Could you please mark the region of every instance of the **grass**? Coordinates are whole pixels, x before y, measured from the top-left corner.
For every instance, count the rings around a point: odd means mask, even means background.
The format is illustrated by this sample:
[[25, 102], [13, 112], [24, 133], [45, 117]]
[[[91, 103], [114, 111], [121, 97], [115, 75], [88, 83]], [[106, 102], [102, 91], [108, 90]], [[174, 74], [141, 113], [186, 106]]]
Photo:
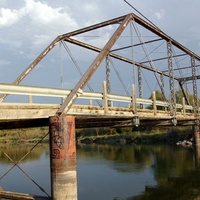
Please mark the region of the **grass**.
[[91, 142], [100, 143], [114, 143], [114, 142], [118, 143], [122, 139], [126, 139], [126, 141], [130, 142], [153, 143], [175, 143], [182, 140], [191, 138], [192, 136], [192, 131], [190, 127], [189, 128], [183, 127], [172, 127], [174, 128], [158, 129], [151, 131], [142, 131], [126, 132], [110, 134], [97, 135], [93, 135], [87, 136], [87, 135], [79, 137], [79, 141], [85, 141], [89, 143]]
[[[41, 127], [39, 128], [20, 129], [4, 130], [0, 130], [0, 143], [22, 143], [20, 142], [27, 143], [36, 142], [40, 140], [42, 138], [48, 133], [48, 127]], [[48, 135], [43, 141], [43, 142], [47, 142], [49, 139]]]
[[[89, 142], [94, 142], [99, 143], [103, 142], [112, 143], [118, 143], [120, 139], [125, 139], [129, 141], [129, 142], [134, 141], [139, 141], [143, 143], [167, 143], [165, 142], [172, 143], [178, 140], [178, 141], [186, 139], [191, 138], [192, 134], [192, 130], [191, 127], [175, 127], [171, 128], [166, 128], [156, 129], [149, 131], [131, 131], [131, 129], [122, 129], [120, 133], [109, 129], [105, 130], [101, 134], [97, 134], [97, 130], [93, 130], [91, 129], [89, 133], [87, 129], [83, 129], [81, 133], [76, 133], [77, 139], [78, 141], [85, 140]], [[49, 132], [48, 127], [41, 127], [37, 128], [21, 129], [3, 130], [0, 130], [0, 143], [29, 143], [36, 142], [40, 140]], [[49, 136], [46, 136], [43, 142], [49, 142]]]

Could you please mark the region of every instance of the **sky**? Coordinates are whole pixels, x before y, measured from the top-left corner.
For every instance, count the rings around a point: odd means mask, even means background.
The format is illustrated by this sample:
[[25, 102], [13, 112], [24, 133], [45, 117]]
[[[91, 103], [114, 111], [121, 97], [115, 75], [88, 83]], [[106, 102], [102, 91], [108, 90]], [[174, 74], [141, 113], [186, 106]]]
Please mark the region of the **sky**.
[[[59, 0], [0, 0], [0, 71], [0, 83], [12, 83], [19, 74], [46, 48], [49, 43], [59, 35], [87, 26], [127, 14], [132, 12], [140, 16], [137, 12], [133, 9], [123, 0], [75, 0], [73, 1]], [[200, 28], [199, 24], [200, 12], [199, 13], [200, 4], [200, 0], [161, 0], [128, 0], [129, 3], [167, 34], [197, 54], [200, 54]], [[37, 70], [30, 75], [24, 83], [36, 85], [45, 81], [49, 75], [53, 79], [54, 69], [49, 67], [49, 68], [39, 65]], [[53, 85], [51, 80], [46, 81], [46, 85]], [[42, 76], [38, 75], [44, 73], [46, 79]], [[54, 62], [52, 56], [50, 61]]]

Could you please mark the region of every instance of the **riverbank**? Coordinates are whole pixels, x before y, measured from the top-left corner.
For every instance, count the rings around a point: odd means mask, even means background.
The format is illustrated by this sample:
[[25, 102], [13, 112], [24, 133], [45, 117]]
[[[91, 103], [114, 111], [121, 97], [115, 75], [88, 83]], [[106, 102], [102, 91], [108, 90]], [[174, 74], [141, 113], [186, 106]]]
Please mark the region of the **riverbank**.
[[[47, 133], [49, 132], [48, 127], [40, 127], [38, 128], [20, 129], [2, 130], [0, 130], [0, 143], [35, 143], [39, 141], [43, 138], [42, 142], [45, 143], [49, 142], [49, 136]], [[44, 139], [44, 137], [47, 134], [47, 135]]]
[[[171, 128], [167, 128], [151, 130], [142, 130], [136, 131], [130, 128], [123, 128], [119, 129], [113, 128], [86, 129], [76, 130], [76, 139], [77, 143], [81, 143], [88, 144], [92, 143], [101, 144], [119, 144], [123, 145], [130, 144], [177, 144], [182, 145], [183, 143], [187, 144], [191, 143], [192, 133], [192, 129], [187, 127], [188, 128], [180, 128], [175, 127]], [[48, 127], [41, 127], [39, 128], [22, 129], [6, 130], [0, 130], [0, 143], [35, 143], [39, 141], [43, 138], [42, 143], [48, 143], [49, 141]], [[45, 134], [47, 136], [44, 138]]]
[[180, 145], [184, 143], [187, 145], [192, 144], [192, 133], [190, 129], [179, 130], [179, 129], [173, 129], [168, 130], [163, 130], [148, 132], [141, 132], [123, 133], [119, 134], [117, 133], [109, 135], [101, 135], [85, 136], [81, 137], [81, 136], [77, 139], [78, 143], [83, 143], [88, 144], [92, 143], [101, 144], [119, 144], [123, 145], [128, 144], [178, 144]]

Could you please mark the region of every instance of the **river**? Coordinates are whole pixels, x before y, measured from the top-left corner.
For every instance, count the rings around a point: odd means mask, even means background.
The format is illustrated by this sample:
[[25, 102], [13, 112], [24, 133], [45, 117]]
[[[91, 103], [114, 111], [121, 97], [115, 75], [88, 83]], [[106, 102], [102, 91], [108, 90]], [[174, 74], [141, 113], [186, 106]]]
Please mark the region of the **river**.
[[[83, 200], [153, 200], [157, 199], [168, 200], [174, 199], [187, 200], [196, 200], [200, 198], [200, 172], [196, 158], [194, 149], [190, 147], [159, 145], [126, 145], [122, 146], [116, 145], [77, 145], [77, 165], [78, 199]], [[50, 175], [49, 152], [49, 146], [46, 144], [40, 144], [27, 156], [17, 165], [13, 166], [11, 159], [16, 163], [33, 147], [30, 145], [20, 144], [22, 145], [1, 145], [0, 158], [0, 185], [4, 190], [45, 196], [45, 192], [50, 195]], [[3, 176], [9, 169], [9, 173]]]

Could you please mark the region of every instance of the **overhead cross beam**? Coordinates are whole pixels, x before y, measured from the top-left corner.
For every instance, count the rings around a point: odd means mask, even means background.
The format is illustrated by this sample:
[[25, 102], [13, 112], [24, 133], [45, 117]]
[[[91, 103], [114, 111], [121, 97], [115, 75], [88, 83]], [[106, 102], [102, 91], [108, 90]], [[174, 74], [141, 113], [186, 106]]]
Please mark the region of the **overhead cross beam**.
[[[136, 65], [137, 66], [145, 69], [159, 74], [164, 76], [169, 77], [169, 74], [159, 70], [155, 68], [150, 67], [139, 62], [137, 62], [133, 60], [126, 58], [117, 54], [115, 54], [111, 52], [109, 52], [109, 56], [116, 59], [120, 60], [127, 63]], [[101, 50], [100, 48], [96, 47], [80, 41], [76, 40], [72, 38], [65, 38], [64, 41], [80, 46], [96, 52], [100, 52]], [[179, 78], [178, 77], [174, 77], [175, 80], [179, 80]]]

